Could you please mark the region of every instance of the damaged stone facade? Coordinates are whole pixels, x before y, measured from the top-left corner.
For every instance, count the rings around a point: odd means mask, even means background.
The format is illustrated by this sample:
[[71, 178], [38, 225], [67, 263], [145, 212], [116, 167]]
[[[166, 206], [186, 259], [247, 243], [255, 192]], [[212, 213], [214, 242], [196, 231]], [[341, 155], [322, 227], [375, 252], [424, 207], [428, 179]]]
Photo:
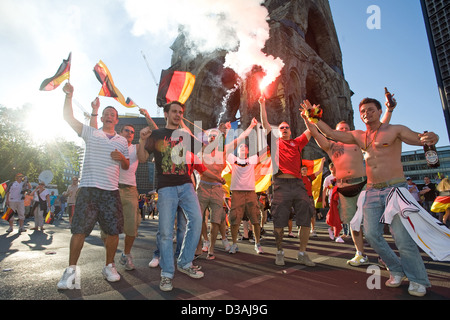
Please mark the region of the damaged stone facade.
[[[345, 120], [354, 128], [351, 100], [352, 93], [344, 77], [342, 56], [328, 0], [266, 0], [264, 4], [269, 12], [270, 37], [263, 51], [268, 54], [282, 59], [285, 64], [280, 77], [267, 88], [266, 95], [266, 107], [270, 123], [275, 126], [284, 121], [290, 124], [293, 137], [298, 136], [306, 129], [299, 111], [300, 104], [305, 98], [316, 104], [320, 104], [324, 110], [324, 121], [333, 127], [340, 121]], [[181, 33], [171, 47], [173, 51], [172, 64], [175, 69], [193, 73], [196, 77], [196, 85], [186, 105], [185, 117], [191, 121], [201, 121], [204, 129], [216, 127], [219, 122], [234, 121], [239, 117], [243, 128], [247, 127], [253, 117], [260, 120], [258, 99], [260, 94], [259, 86], [260, 70], [256, 67], [245, 81], [241, 81], [233, 71], [223, 67], [226, 52], [217, 52], [207, 55], [191, 56], [185, 44], [184, 37]], [[303, 153], [304, 159], [315, 159], [325, 155], [314, 142], [308, 144]]]

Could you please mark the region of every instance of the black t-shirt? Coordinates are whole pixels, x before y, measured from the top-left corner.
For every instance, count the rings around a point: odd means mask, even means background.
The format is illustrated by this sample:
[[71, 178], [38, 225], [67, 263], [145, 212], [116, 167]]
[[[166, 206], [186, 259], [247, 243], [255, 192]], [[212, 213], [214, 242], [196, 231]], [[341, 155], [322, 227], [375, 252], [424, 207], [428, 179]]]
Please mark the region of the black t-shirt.
[[158, 189], [165, 187], [182, 185], [186, 183], [192, 183], [189, 173], [186, 158], [187, 151], [191, 151], [195, 153], [195, 148], [201, 148], [193, 137], [191, 137], [186, 131], [163, 128], [162, 129], [154, 130], [148, 140], [145, 148], [150, 154], [153, 153], [155, 157], [155, 165], [158, 179], [157, 188]]
[[424, 186], [422, 189], [423, 191], [427, 187], [432, 190], [424, 194], [424, 198], [426, 202], [427, 201], [433, 202], [437, 195], [436, 189], [436, 185], [435, 184], [430, 182], [429, 184], [425, 185]]

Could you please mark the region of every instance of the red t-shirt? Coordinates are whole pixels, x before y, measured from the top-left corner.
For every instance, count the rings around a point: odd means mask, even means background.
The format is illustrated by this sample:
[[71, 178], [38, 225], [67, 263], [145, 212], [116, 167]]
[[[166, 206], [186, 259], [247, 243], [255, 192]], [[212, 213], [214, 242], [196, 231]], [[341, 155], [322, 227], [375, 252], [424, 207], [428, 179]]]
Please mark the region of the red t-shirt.
[[305, 188], [307, 192], [308, 196], [312, 196], [312, 180], [313, 182], [316, 178], [315, 174], [311, 174], [313, 175], [302, 176], [303, 182], [305, 186]]
[[[301, 152], [303, 148], [307, 145], [309, 141], [306, 135], [304, 134], [294, 139], [286, 140], [279, 138], [278, 139], [273, 136], [271, 131], [267, 137], [268, 145], [271, 150], [271, 154], [273, 162], [273, 174], [275, 175], [281, 172], [286, 174], [290, 174], [302, 180], [301, 169]], [[273, 147], [272, 145], [272, 141], [277, 140]], [[276, 148], [274, 151], [274, 147]]]

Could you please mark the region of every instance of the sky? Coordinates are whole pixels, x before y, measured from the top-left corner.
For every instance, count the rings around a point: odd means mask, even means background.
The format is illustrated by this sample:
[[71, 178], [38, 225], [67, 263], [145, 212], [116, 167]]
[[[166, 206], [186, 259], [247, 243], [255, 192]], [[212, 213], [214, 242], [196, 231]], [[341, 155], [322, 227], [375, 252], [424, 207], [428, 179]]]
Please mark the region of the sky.
[[[190, 0], [190, 4], [195, 3], [196, 12], [185, 6], [186, 0], [149, 1], [135, 0], [0, 0], [0, 71], [0, 104], [10, 108], [18, 108], [24, 105], [31, 105], [31, 112], [23, 116], [27, 123], [24, 129], [31, 132], [35, 141], [48, 141], [59, 136], [76, 141], [80, 140], [62, 118], [62, 112], [64, 100], [63, 85], [53, 91], [45, 92], [39, 91], [41, 82], [55, 73], [62, 61], [72, 51], [71, 83], [74, 87], [74, 110], [76, 118], [84, 122], [82, 110], [91, 111], [90, 103], [98, 95], [100, 84], [91, 70], [100, 59], [108, 66], [116, 85], [125, 97], [130, 97], [141, 107], [147, 109], [151, 116], [163, 116], [156, 105], [157, 85], [161, 70], [170, 67], [171, 53], [170, 47], [176, 37], [177, 21], [190, 25], [193, 37], [207, 35], [196, 42], [205, 46], [217, 44], [206, 41], [225, 37], [215, 37], [213, 31], [224, 35], [224, 30], [214, 30], [214, 21], [224, 17], [199, 8], [214, 5], [221, 10], [232, 10], [234, 20], [220, 21], [229, 29], [233, 29], [225, 39], [230, 41], [221, 45], [228, 49], [234, 46], [234, 35], [241, 35], [240, 31], [257, 27], [264, 12], [253, 5], [259, 0]], [[366, 97], [372, 97], [384, 102], [384, 87], [388, 87], [399, 103], [390, 123], [405, 125], [417, 132], [432, 131], [440, 135], [438, 146], [450, 145], [419, 0], [329, 0], [343, 56], [344, 75], [354, 95], [352, 99], [356, 129], [364, 129], [358, 110], [359, 101]], [[125, 108], [111, 98], [100, 97], [101, 108], [112, 104], [123, 114], [127, 113], [138, 114], [138, 110]], [[256, 42], [263, 45], [267, 30], [263, 26]], [[413, 150], [421, 148], [404, 145], [403, 150]], [[370, 11], [374, 6], [379, 12]], [[225, 4], [230, 7], [222, 9]], [[243, 3], [249, 7], [242, 8]]]

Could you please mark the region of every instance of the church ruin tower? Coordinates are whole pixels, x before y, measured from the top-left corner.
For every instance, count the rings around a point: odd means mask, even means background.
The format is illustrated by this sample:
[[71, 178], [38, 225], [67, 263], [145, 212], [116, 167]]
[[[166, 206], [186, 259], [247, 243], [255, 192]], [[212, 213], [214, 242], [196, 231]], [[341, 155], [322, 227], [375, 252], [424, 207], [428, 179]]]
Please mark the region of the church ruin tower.
[[[354, 128], [351, 100], [352, 93], [344, 77], [342, 56], [328, 0], [265, 0], [264, 5], [269, 11], [270, 36], [263, 51], [268, 54], [282, 59], [285, 64], [280, 77], [267, 88], [266, 95], [266, 106], [269, 122], [275, 126], [284, 121], [290, 124], [293, 136], [298, 136], [306, 129], [299, 111], [300, 104], [305, 98], [316, 104], [320, 104], [324, 110], [324, 121], [333, 127], [340, 121], [345, 120]], [[196, 75], [196, 85], [186, 105], [185, 117], [190, 120], [202, 121], [204, 128], [216, 127], [218, 122], [235, 121], [238, 114], [243, 127], [247, 126], [253, 117], [260, 120], [258, 98], [260, 94], [257, 82], [259, 70], [255, 67], [252, 74], [245, 81], [241, 81], [233, 71], [224, 67], [226, 52], [215, 52], [211, 54], [192, 57], [186, 47], [182, 32], [170, 49], [173, 49], [172, 64], [177, 70], [188, 71]], [[322, 157], [324, 153], [312, 142], [305, 150], [303, 156], [310, 159]]]

